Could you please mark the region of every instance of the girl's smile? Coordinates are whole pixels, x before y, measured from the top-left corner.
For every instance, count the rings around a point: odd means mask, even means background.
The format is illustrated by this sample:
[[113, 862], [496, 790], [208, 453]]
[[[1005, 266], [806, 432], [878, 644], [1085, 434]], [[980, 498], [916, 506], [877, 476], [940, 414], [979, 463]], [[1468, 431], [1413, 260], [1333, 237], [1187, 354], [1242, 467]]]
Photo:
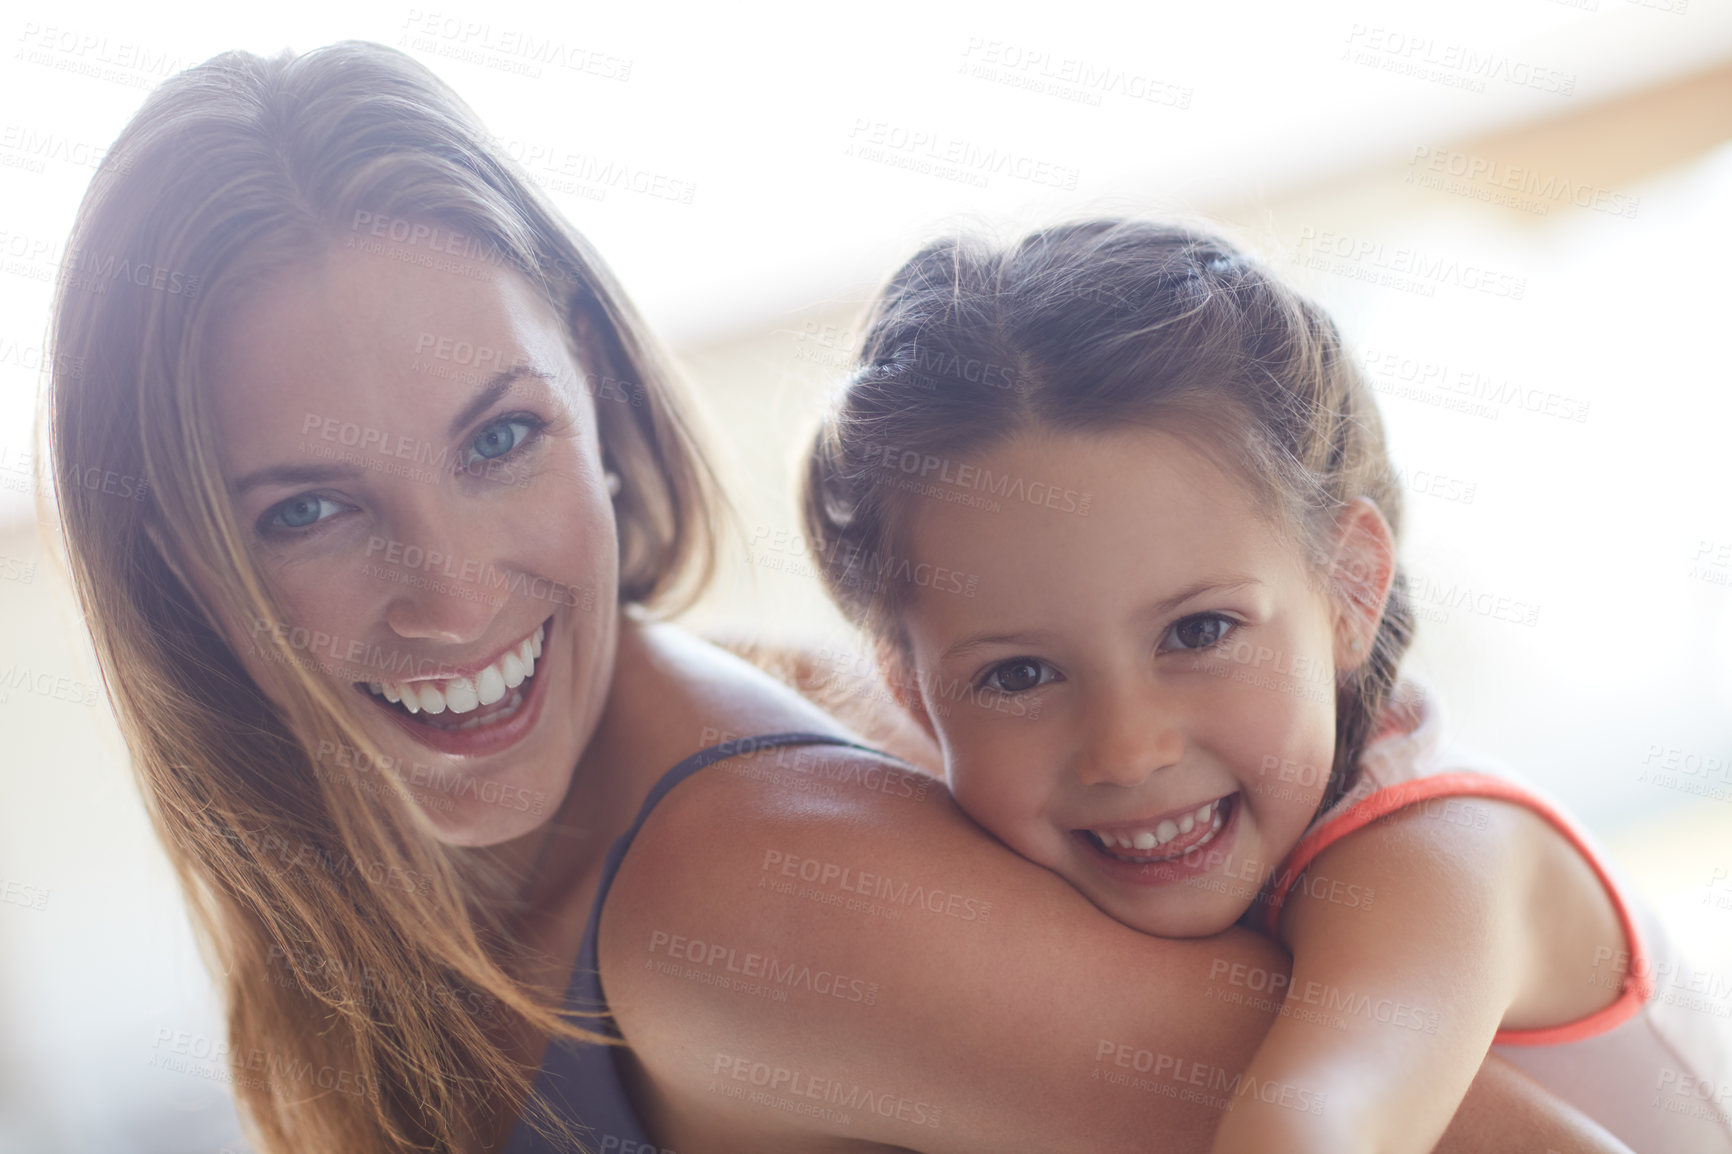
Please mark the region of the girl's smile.
[[1160, 886], [1189, 879], [1205, 872], [1231, 849], [1239, 809], [1237, 793], [1154, 819], [1076, 831], [1076, 838], [1097, 860], [1088, 863], [1112, 879], [1130, 885]]
[[1078, 832], [1085, 835], [1090, 843], [1110, 856], [1144, 864], [1172, 860], [1190, 849], [1206, 845], [1221, 831], [1232, 801], [1232, 795], [1212, 800], [1194, 808], [1187, 806], [1166, 814], [1111, 826], [1096, 825]]

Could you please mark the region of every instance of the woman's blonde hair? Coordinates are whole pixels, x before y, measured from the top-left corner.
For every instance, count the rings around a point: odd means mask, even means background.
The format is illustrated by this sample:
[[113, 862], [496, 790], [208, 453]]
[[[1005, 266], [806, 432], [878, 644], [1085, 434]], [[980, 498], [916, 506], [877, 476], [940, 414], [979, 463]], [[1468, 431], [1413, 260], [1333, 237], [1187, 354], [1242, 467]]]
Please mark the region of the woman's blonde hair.
[[[617, 499], [621, 601], [671, 611], [694, 600], [713, 574], [721, 493], [659, 351], [601, 260], [520, 173], [462, 100], [419, 62], [383, 45], [346, 41], [297, 56], [227, 52], [162, 83], [120, 134], [81, 204], [56, 297], [48, 433], [68, 566], [152, 819], [179, 876], [226, 998], [236, 1093], [266, 1149], [287, 1154], [470, 1149], [528, 1097], [533, 1075], [509, 1057], [504, 1032], [528, 1028], [556, 1038], [599, 1039], [514, 979], [518, 957], [502, 906], [506, 883], [474, 853], [445, 846], [393, 774], [328, 773], [315, 751], [347, 748], [357, 764], [390, 765], [361, 729], [351, 694], [315, 671], [284, 629], [254, 630], [254, 644], [284, 672], [274, 701], [245, 671], [220, 622], [286, 620], [247, 552], [219, 470], [205, 362], [226, 301], [355, 235], [356, 221], [435, 222], [539, 288], [594, 372], [611, 377], [632, 403], [596, 402], [603, 455], [624, 481]], [[131, 480], [132, 501], [83, 482], [93, 470]], [[536, 1100], [526, 1117], [546, 1134], [574, 1136]]]

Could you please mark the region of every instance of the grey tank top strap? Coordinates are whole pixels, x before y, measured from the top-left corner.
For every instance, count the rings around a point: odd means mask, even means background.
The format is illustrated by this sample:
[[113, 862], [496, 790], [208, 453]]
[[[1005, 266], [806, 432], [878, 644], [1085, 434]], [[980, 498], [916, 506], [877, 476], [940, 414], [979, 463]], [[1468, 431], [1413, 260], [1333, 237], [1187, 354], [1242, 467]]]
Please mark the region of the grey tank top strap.
[[[533, 1087], [558, 1116], [574, 1126], [595, 1154], [658, 1154], [628, 1100], [616, 1061], [619, 1047], [563, 1041], [550, 1045]], [[602, 908], [621, 862], [646, 819], [666, 794], [697, 771], [723, 760], [760, 750], [795, 745], [830, 745], [856, 748], [890, 760], [898, 760], [876, 749], [835, 736], [801, 731], [739, 738], [708, 747], [681, 761], [654, 784], [633, 824], [609, 849], [566, 996], [567, 1008], [592, 1011], [606, 1011], [597, 961], [597, 934]], [[505, 1154], [563, 1154], [520, 1118], [505, 1149]], [[620, 1036], [610, 1020], [597, 1020], [584, 1023], [594, 1031]]]

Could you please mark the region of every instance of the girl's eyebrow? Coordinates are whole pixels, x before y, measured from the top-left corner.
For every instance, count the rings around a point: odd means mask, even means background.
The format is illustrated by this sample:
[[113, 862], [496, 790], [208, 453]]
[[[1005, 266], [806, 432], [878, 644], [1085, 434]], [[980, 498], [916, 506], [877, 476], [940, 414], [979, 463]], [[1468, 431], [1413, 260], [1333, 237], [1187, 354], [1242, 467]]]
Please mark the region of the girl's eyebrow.
[[975, 649], [997, 644], [1026, 644], [1037, 645], [1051, 640], [1056, 636], [1050, 631], [1038, 630], [996, 634], [976, 634], [965, 637], [946, 648], [937, 657], [940, 662], [947, 660]]
[[1189, 601], [1205, 594], [1229, 592], [1252, 586], [1262, 587], [1263, 582], [1258, 579], [1240, 574], [1229, 573], [1210, 576], [1195, 582], [1174, 594], [1143, 609], [1140, 615], [1148, 617], [1162, 617]]

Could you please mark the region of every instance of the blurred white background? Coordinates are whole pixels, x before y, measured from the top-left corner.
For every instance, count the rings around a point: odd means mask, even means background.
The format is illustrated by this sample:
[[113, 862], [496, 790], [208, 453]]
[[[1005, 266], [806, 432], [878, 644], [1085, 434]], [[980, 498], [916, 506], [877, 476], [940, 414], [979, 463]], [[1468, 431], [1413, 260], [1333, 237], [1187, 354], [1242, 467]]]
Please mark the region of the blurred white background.
[[[648, 8], [467, 2], [435, 9], [362, 1], [175, 10], [75, 2], [9, 8], [0, 98], [0, 737], [0, 1152], [212, 1152], [240, 1147], [218, 1060], [164, 1068], [166, 1035], [222, 1036], [177, 890], [147, 826], [69, 592], [40, 546], [29, 459], [51, 280], [92, 167], [152, 84], [223, 49], [301, 50], [351, 36], [403, 46], [451, 81], [600, 249], [682, 360], [732, 457], [747, 536], [695, 624], [815, 640], [847, 635], [793, 555], [765, 544], [794, 525], [790, 465], [852, 350], [860, 301], [923, 238], [960, 226], [1010, 233], [1059, 218], [1099, 212], [1194, 213], [1226, 226], [1329, 306], [1370, 369], [1410, 492], [1406, 552], [1424, 618], [1412, 661], [1442, 692], [1459, 735], [1542, 782], [1602, 838], [1698, 962], [1709, 1013], [1732, 1017], [1732, 385], [1726, 349], [1732, 245], [1732, 4], [1725, 0], [1481, 0], [1475, 3], [879, 4], [820, 16], [807, 7], [730, 3]], [[30, 691], [39, 672], [90, 688], [90, 704]], [[1502, 600], [1533, 611], [1531, 624], [1476, 610]]]

